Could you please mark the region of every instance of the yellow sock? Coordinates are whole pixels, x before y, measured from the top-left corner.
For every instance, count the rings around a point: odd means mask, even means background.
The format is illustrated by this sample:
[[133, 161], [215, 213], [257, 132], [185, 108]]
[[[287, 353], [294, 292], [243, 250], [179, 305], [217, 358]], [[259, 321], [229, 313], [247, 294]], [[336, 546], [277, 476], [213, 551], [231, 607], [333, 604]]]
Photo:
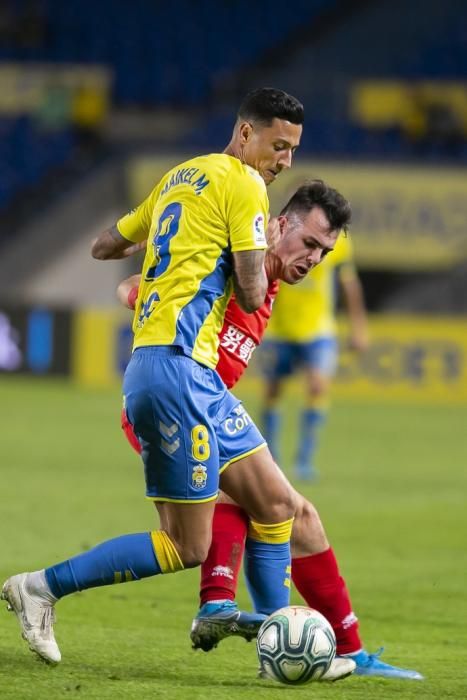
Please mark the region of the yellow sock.
[[184, 566], [174, 545], [167, 533], [161, 529], [157, 531], [152, 531], [151, 536], [152, 542], [158, 563], [163, 574], [168, 573], [172, 573], [184, 569]]
[[280, 523], [270, 524], [263, 524], [252, 521], [250, 521], [248, 536], [249, 538], [259, 542], [264, 542], [270, 544], [282, 544], [288, 542], [290, 539], [294, 519], [293, 518]]

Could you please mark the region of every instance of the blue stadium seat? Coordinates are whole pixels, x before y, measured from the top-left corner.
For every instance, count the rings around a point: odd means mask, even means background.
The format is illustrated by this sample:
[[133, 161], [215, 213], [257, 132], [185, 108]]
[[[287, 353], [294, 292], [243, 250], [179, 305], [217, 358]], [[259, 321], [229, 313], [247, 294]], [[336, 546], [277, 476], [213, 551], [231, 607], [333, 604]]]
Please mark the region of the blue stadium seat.
[[35, 185], [53, 168], [66, 162], [73, 150], [73, 135], [69, 129], [62, 129], [55, 131], [45, 131], [30, 118], [22, 116], [17, 118], [0, 118], [0, 210], [8, 205], [24, 188]]
[[[179, 0], [175, 3], [157, 3], [150, 0], [98, 0], [43, 0], [43, 44], [32, 47], [21, 45], [16, 48], [0, 45], [0, 59], [31, 60], [66, 62], [105, 63], [115, 69], [115, 99], [122, 104], [144, 104], [159, 105], [202, 104], [212, 87], [222, 76], [256, 60], [265, 49], [269, 48], [306, 22], [310, 22], [323, 7], [335, 4], [336, 0], [295, 0], [293, 12], [284, 13], [280, 0], [241, 1], [220, 3], [215, 0]], [[21, 0], [10, 0], [20, 18], [22, 5]]]

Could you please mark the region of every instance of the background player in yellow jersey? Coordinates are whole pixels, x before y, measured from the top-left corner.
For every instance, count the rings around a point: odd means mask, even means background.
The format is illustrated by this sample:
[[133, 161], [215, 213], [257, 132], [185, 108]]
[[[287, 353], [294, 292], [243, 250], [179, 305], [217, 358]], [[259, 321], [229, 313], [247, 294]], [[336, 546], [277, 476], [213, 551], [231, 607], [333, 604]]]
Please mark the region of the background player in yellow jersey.
[[367, 322], [362, 289], [353, 260], [352, 244], [349, 237], [341, 234], [332, 254], [313, 270], [299, 286], [282, 285], [276, 298], [274, 310], [268, 330], [268, 338], [261, 357], [266, 379], [266, 393], [263, 417], [264, 433], [273, 454], [279, 459], [280, 415], [278, 406], [284, 378], [294, 372], [303, 369], [305, 377], [306, 403], [301, 415], [299, 427], [299, 443], [295, 460], [295, 475], [302, 479], [313, 479], [317, 473], [314, 461], [317, 431], [326, 416], [330, 383], [337, 366], [337, 350], [335, 304], [336, 291], [340, 286], [348, 316], [350, 328], [349, 346], [353, 349], [360, 352], [367, 348], [368, 341]]
[[[303, 106], [294, 98], [281, 91], [267, 88], [251, 92], [241, 104], [231, 140], [224, 153], [197, 157], [170, 170], [141, 205], [99, 236], [92, 249], [97, 259], [120, 259], [147, 240], [147, 245], [133, 325], [135, 336], [134, 351], [124, 377], [124, 395], [127, 414], [142, 447], [147, 496], [157, 504], [162, 526], [156, 531], [122, 535], [48, 568], [13, 576], [4, 583], [2, 596], [16, 614], [29, 647], [49, 662], [58, 663], [62, 658], [53, 633], [54, 605], [60, 598], [80, 590], [134, 580], [198, 565], [205, 559], [211, 542], [212, 517], [219, 486], [245, 509], [251, 518], [250, 537], [253, 555], [269, 563], [264, 585], [270, 588], [275, 610], [288, 602], [290, 579], [290, 538], [294, 509], [293, 495], [271, 455], [263, 438], [240, 402], [226, 388], [216, 371], [218, 336], [232, 288], [240, 308], [249, 313], [263, 305], [268, 284], [264, 263], [268, 212], [267, 186], [290, 164], [302, 132]], [[325, 229], [318, 247], [303, 246], [295, 252], [304, 277], [315, 263], [319, 252], [323, 255], [334, 246], [338, 233]]]

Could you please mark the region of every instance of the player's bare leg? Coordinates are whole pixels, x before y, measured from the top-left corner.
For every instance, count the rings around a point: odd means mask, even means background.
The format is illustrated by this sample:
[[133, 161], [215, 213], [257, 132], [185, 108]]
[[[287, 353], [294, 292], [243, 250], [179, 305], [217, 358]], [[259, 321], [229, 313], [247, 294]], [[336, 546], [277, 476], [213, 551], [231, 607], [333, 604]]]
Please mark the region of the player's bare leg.
[[251, 519], [260, 523], [281, 523], [293, 519], [296, 505], [293, 491], [288, 481], [275, 462], [267, 446], [260, 450], [233, 463], [223, 471], [220, 477], [220, 488], [246, 511]]
[[295, 504], [295, 516], [291, 539], [291, 544], [292, 558], [304, 557], [321, 553], [329, 549], [330, 545], [318, 513], [315, 507], [300, 494], [294, 490]]
[[212, 520], [215, 504], [215, 500], [205, 503], [180, 503], [163, 502], [157, 503], [157, 509], [159, 513], [161, 529], [166, 532], [176, 549], [185, 568], [196, 567], [205, 560], [211, 543], [212, 531]]

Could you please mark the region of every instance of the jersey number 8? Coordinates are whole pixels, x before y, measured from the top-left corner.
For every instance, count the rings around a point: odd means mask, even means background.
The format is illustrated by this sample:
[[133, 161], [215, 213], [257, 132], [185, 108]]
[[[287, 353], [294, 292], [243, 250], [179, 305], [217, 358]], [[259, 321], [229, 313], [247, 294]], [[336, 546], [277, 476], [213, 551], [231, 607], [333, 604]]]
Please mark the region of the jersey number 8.
[[159, 218], [158, 225], [153, 240], [154, 257], [155, 263], [147, 271], [145, 281], [152, 281], [164, 273], [167, 269], [170, 263], [170, 254], [169, 247], [171, 239], [177, 234], [182, 212], [182, 205], [177, 202], [173, 202], [166, 207]]
[[192, 454], [194, 459], [201, 462], [208, 460], [210, 455], [209, 436], [206, 426], [199, 424], [191, 430], [192, 448]]

